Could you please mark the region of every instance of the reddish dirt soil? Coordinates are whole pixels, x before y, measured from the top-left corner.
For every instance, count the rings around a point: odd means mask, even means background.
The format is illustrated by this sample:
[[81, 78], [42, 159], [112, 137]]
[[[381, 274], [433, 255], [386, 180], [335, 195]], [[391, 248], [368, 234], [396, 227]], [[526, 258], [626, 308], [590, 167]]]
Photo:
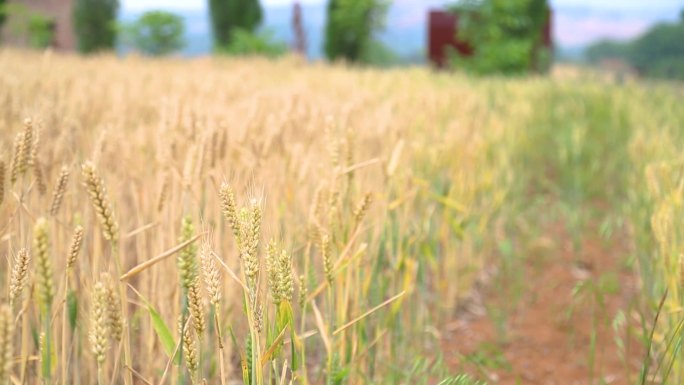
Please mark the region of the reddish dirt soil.
[[[442, 346], [446, 358], [455, 372], [467, 372], [492, 384], [533, 384], [548, 385], [599, 384], [601, 379], [608, 384], [635, 384], [644, 352], [636, 336], [640, 331], [636, 300], [638, 293], [638, 279], [623, 265], [630, 248], [626, 236], [617, 234], [609, 242], [600, 238], [597, 229], [591, 229], [585, 233], [597, 235], [584, 237], [577, 249], [561, 224], [548, 229], [546, 236], [537, 240], [519, 270], [510, 278], [501, 273], [491, 278], [481, 296], [480, 305], [480, 311], [464, 311], [446, 329]], [[573, 298], [573, 290], [584, 280], [588, 282], [604, 282], [605, 297], [601, 306], [592, 301], [593, 295], [588, 292], [583, 299]], [[625, 313], [626, 323], [618, 330], [625, 346], [621, 357], [612, 323], [619, 310]], [[590, 342], [593, 330], [597, 334], [593, 374], [590, 363]], [[491, 309], [508, 309], [503, 317], [497, 317]], [[517, 278], [518, 291], [511, 288]], [[496, 279], [504, 285], [496, 289]]]

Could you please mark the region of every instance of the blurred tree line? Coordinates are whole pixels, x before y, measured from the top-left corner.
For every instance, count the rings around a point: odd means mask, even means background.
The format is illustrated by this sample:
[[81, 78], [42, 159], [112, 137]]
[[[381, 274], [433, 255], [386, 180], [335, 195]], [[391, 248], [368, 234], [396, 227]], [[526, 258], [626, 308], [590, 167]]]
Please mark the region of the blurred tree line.
[[[157, 10], [144, 13], [135, 21], [122, 24], [116, 22], [119, 9], [119, 0], [74, 0], [72, 14], [79, 52], [87, 54], [114, 49], [118, 41], [149, 55], [165, 55], [181, 49], [184, 44], [183, 37], [184, 29], [182, 17], [171, 13]], [[343, 59], [355, 63], [382, 63], [392, 60], [393, 54], [375, 38], [378, 31], [383, 27], [389, 0], [330, 0], [327, 11], [327, 23], [325, 29], [325, 54], [331, 60]], [[207, 0], [215, 52], [236, 55], [259, 55], [276, 56], [286, 52], [289, 47], [283, 42], [277, 41], [268, 31], [260, 28], [263, 18], [263, 10], [259, 0]], [[24, 5], [20, 11], [5, 5], [7, 0], [0, 0], [0, 28], [7, 14], [13, 19], [18, 14], [26, 14], [25, 19], [32, 18], [35, 28], [24, 33], [41, 37], [32, 47], [46, 47], [51, 44], [53, 31], [50, 18], [33, 11]]]
[[634, 67], [641, 75], [657, 78], [663, 78], [684, 80], [684, 8], [680, 13], [679, 21], [675, 23], [661, 23], [656, 25], [639, 37], [631, 41], [625, 42], [618, 42], [606, 40], [601, 41], [588, 47], [585, 53], [587, 61], [592, 64], [596, 64], [605, 59], [618, 59], [623, 60]]

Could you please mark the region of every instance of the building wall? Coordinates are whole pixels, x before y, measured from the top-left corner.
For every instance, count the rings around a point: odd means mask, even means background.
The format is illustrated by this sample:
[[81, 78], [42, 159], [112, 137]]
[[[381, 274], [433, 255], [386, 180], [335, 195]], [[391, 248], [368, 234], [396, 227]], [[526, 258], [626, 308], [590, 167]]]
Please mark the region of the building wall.
[[[43, 15], [52, 18], [55, 24], [55, 29], [53, 45], [53, 49], [71, 51], [77, 48], [76, 39], [72, 24], [72, 4], [73, 0], [10, 0], [9, 3], [22, 4], [26, 6], [32, 11]], [[27, 37], [17, 33], [17, 29], [11, 26], [22, 21], [8, 19], [3, 32], [4, 41], [14, 45], [27, 45]]]

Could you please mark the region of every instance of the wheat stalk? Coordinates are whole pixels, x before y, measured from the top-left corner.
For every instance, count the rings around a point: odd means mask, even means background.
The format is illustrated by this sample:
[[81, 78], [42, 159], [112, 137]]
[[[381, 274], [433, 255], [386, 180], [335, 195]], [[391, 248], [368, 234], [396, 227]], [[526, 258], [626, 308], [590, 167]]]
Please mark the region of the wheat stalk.
[[4, 161], [0, 160], [0, 206], [3, 203], [5, 194], [5, 176], [6, 172], [5, 163]]
[[32, 119], [28, 118], [24, 120], [24, 130], [22, 136], [21, 147], [20, 151], [21, 157], [19, 165], [19, 171], [21, 174], [25, 173], [29, 166], [33, 165], [33, 159], [32, 157], [36, 154], [32, 151], [33, 139], [33, 124]]
[[204, 317], [201, 298], [199, 282], [199, 277], [196, 277], [195, 279], [189, 287], [187, 293], [188, 301], [188, 305], [189, 311], [193, 321], [193, 325], [195, 329], [198, 336], [201, 336], [204, 331], [205, 327]]
[[217, 267], [212, 255], [211, 246], [205, 241], [202, 245], [200, 254], [200, 258], [205, 285], [208, 293], [211, 305], [217, 307], [221, 297], [221, 278]]
[[679, 257], [679, 273], [680, 287], [683, 291], [684, 289], [684, 253], [681, 253]]
[[179, 333], [182, 339], [183, 350], [186, 362], [186, 365], [190, 374], [191, 380], [194, 385], [197, 377], [197, 371], [199, 366], [198, 359], [196, 342], [192, 335], [192, 322], [189, 318], [186, 322], [185, 318], [181, 315], [179, 318]]
[[66, 166], [62, 166], [58, 180], [57, 184], [53, 192], [49, 213], [51, 216], [55, 216], [60, 208], [67, 185], [70, 174], [70, 169]]
[[23, 155], [22, 153], [23, 133], [18, 133], [15, 138], [14, 142], [12, 160], [10, 166], [10, 183], [14, 184], [22, 173], [22, 163]]
[[246, 230], [243, 237], [247, 242], [244, 244], [242, 253], [245, 266], [245, 273], [253, 291], [256, 285], [259, 269], [258, 248], [261, 231], [262, 211], [259, 203], [255, 198], [251, 202], [250, 210], [243, 217], [244, 224], [240, 225]]
[[28, 267], [30, 263], [30, 253], [23, 247], [14, 257], [14, 261], [12, 267], [10, 282], [10, 289], [9, 298], [10, 306], [20, 300], [24, 288], [26, 284], [28, 273]]
[[82, 226], [78, 225], [75, 229], [74, 232], [67, 257], [66, 268], [69, 269], [73, 268], [81, 248], [82, 244], [84, 229]]
[[291, 303], [294, 291], [294, 277], [292, 267], [292, 256], [283, 249], [280, 253], [278, 261], [278, 278], [279, 282], [278, 287], [280, 291], [280, 299]]
[[[200, 283], [197, 266], [197, 249], [194, 244], [190, 244], [179, 252], [177, 260], [181, 281], [181, 285], [187, 298], [189, 310], [193, 320], [193, 324], [199, 337], [204, 330], [204, 317], [201, 302]], [[186, 242], [194, 236], [195, 229], [189, 216], [185, 216], [182, 221], [181, 235], [180, 242]]]
[[308, 293], [308, 288], [306, 284], [305, 277], [302, 273], [298, 278], [297, 282], [298, 286], [298, 302], [299, 306], [302, 311], [304, 310]]
[[280, 282], [278, 274], [279, 274], [278, 265], [278, 256], [276, 247], [275, 243], [272, 239], [267, 245], [266, 250], [266, 270], [268, 278], [268, 282], [270, 290], [271, 295], [275, 304], [279, 304], [281, 301], [281, 291], [279, 287]]
[[361, 201], [353, 211], [354, 218], [357, 225], [362, 221], [369, 207], [372, 202], [372, 197], [371, 193], [366, 193]]
[[14, 321], [12, 317], [12, 313], [9, 306], [3, 304], [0, 308], [0, 384], [4, 385], [9, 383], [11, 373], [13, 357], [13, 343]]
[[52, 264], [49, 253], [49, 239], [46, 219], [42, 217], [36, 221], [34, 228], [34, 251], [36, 259], [36, 291], [39, 304], [44, 314], [49, 315], [48, 312], [51, 306], [54, 295], [54, 290]]
[[116, 291], [111, 282], [109, 275], [104, 275], [101, 281], [105, 283], [105, 298], [107, 310], [107, 317], [108, 329], [112, 338], [117, 341], [121, 341], [123, 334], [124, 324], [121, 311], [121, 301]]
[[42, 167], [38, 159], [36, 157], [33, 162], [33, 167], [34, 177], [36, 185], [37, 190], [40, 195], [45, 195], [47, 191], [47, 187], [44, 179]]
[[267, 246], [266, 261], [268, 280], [269, 285], [274, 302], [277, 305], [284, 301], [291, 302], [294, 289], [294, 279], [292, 271], [292, 260], [289, 254], [284, 250], [278, 251], [275, 241], [271, 240]]
[[161, 213], [168, 198], [168, 197], [170, 186], [170, 176], [167, 172], [164, 176], [157, 204], [157, 212]]
[[40, 126], [37, 126], [34, 131], [34, 139], [31, 147], [31, 151], [29, 159], [29, 164], [32, 166], [36, 187], [40, 195], [44, 195], [47, 191], [47, 187], [44, 179], [42, 166], [38, 158], [38, 149], [40, 141]]
[[221, 201], [221, 206], [223, 214], [229, 224], [239, 248], [240, 246], [240, 237], [241, 231], [239, 227], [240, 222], [238, 221], [237, 211], [234, 193], [232, 189], [225, 181], [220, 188], [219, 194]]
[[319, 249], [320, 250], [324, 268], [324, 274], [327, 281], [332, 285], [333, 277], [332, 273], [333, 271], [333, 265], [331, 257], [330, 242], [328, 234], [322, 234], [320, 238]]
[[82, 172], [86, 189], [89, 195], [94, 208], [102, 226], [104, 238], [108, 240], [115, 246], [118, 239], [118, 226], [113, 216], [113, 213], [102, 178], [97, 175], [97, 171], [93, 162], [87, 161], [82, 165]]
[[105, 361], [107, 352], [109, 345], [110, 326], [109, 317], [107, 288], [104, 282], [99, 281], [93, 286], [91, 300], [91, 315], [89, 337], [92, 351], [100, 368]]

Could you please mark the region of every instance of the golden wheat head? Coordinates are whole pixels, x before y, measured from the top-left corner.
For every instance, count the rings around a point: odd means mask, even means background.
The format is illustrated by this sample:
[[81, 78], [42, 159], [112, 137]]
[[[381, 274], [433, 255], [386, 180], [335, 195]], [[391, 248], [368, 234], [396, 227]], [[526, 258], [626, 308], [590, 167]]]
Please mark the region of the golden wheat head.
[[103, 228], [103, 234], [105, 238], [114, 244], [118, 242], [118, 225], [114, 218], [113, 213], [102, 178], [98, 175], [94, 163], [87, 161], [82, 165], [82, 172], [85, 186], [97, 215]]

